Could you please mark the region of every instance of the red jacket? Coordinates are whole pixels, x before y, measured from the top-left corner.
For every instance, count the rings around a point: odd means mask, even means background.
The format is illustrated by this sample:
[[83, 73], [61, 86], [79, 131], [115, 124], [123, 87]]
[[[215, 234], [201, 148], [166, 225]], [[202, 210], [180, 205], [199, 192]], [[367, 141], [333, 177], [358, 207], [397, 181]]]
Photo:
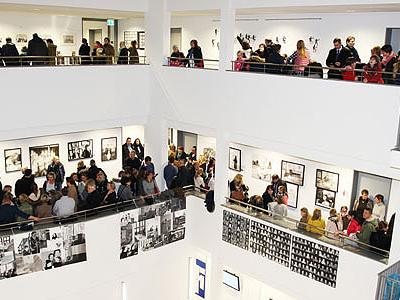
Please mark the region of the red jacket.
[[365, 80], [369, 83], [376, 83], [383, 84], [384, 82], [382, 78], [382, 67], [380, 63], [379, 62], [377, 68], [370, 68], [367, 64], [364, 68], [364, 74], [363, 72], [364, 80]]
[[348, 237], [351, 233], [356, 233], [360, 231], [361, 230], [361, 226], [358, 222], [358, 221], [353, 218], [350, 222], [347, 229], [347, 233]]

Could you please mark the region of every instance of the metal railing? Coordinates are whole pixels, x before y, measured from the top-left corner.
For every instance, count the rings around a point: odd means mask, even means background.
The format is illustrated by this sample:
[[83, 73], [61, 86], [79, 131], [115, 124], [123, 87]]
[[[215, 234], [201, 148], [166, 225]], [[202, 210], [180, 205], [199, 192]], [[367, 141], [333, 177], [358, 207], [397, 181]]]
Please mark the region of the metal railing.
[[188, 68], [201, 69], [214, 70], [218, 70], [219, 68], [219, 60], [207, 59], [197, 59], [187, 58], [171, 57], [167, 57], [166, 59], [167, 61], [165, 65], [165, 66], [176, 67]]
[[400, 261], [399, 261], [381, 272], [378, 275], [377, 291], [376, 292], [375, 300], [398, 300], [400, 296]]
[[267, 63], [248, 60], [241, 61], [232, 61], [231, 71], [240, 72], [244, 72], [265, 73], [270, 74], [303, 77], [325, 79], [331, 79], [370, 83], [400, 85], [400, 70], [397, 72], [372, 71], [364, 70], [362, 64], [358, 64], [355, 70], [348, 70], [345, 68], [335, 68], [319, 66], [311, 64], [307, 65], [283, 64]]
[[100, 65], [143, 65], [147, 64], [146, 56], [25, 56], [21, 56], [11, 57], [0, 57], [0, 67], [21, 67], [44, 66], [48, 67], [65, 66]]
[[[264, 209], [243, 201], [241, 201], [227, 197], [225, 197], [227, 202], [223, 206], [249, 215], [292, 231], [294, 231], [318, 240], [337, 247], [369, 258], [387, 264], [390, 252], [359, 241], [351, 238], [342, 233], [328, 231], [322, 228], [311, 225], [289, 217], [280, 215], [268, 210]], [[311, 231], [318, 232], [318, 233], [309, 232], [307, 229], [314, 229]]]

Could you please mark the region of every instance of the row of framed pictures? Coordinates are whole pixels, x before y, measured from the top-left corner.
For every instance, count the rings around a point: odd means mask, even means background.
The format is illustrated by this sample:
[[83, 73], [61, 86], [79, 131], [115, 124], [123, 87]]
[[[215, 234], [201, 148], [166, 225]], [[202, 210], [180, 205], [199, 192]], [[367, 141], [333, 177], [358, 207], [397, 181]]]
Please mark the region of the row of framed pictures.
[[[29, 147], [30, 167], [35, 177], [39, 177], [46, 176], [47, 172], [47, 167], [55, 156], [59, 156], [60, 151], [59, 148], [59, 144], [51, 144], [47, 145]], [[73, 161], [93, 158], [93, 140], [91, 139], [71, 142], [67, 143], [68, 155], [68, 161]], [[5, 169], [6, 173], [10, 173], [20, 171], [22, 167], [22, 148], [4, 149]], [[109, 161], [117, 159], [117, 137], [101, 138], [101, 161]]]

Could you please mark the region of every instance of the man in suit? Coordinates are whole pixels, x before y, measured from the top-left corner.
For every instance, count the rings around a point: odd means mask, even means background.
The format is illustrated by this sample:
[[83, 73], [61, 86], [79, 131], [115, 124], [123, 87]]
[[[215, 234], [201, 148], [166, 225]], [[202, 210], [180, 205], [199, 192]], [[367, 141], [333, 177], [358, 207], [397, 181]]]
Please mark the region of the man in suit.
[[328, 78], [341, 79], [342, 79], [342, 76], [340, 71], [338, 70], [334, 70], [337, 69], [344, 68], [347, 58], [351, 56], [351, 52], [346, 48], [342, 46], [341, 39], [336, 37], [333, 41], [334, 45], [334, 48], [329, 51], [329, 54], [326, 60], [326, 65], [330, 68], [334, 68], [328, 71]]

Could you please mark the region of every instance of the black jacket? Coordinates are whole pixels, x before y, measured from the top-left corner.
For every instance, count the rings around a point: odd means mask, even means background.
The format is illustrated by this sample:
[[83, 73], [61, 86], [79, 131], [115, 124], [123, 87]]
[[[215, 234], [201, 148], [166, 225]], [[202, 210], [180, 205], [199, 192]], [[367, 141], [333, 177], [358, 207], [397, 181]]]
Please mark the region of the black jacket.
[[127, 48], [125, 47], [121, 49], [120, 50], [119, 56], [117, 64], [128, 64], [128, 60], [129, 52]]
[[86, 199], [86, 205], [87, 203], [86, 209], [92, 209], [100, 206], [100, 204], [102, 201], [102, 199], [100, 193], [96, 190], [91, 193], [89, 193]]
[[129, 157], [125, 160], [124, 168], [125, 167], [129, 167], [133, 169], [139, 170], [141, 165], [141, 163], [140, 159], [136, 157], [133, 159]]
[[[201, 48], [198, 46], [199, 47], [191, 48], [188, 51], [187, 58], [195, 59], [194, 60], [194, 65], [197, 67], [204, 67], [203, 57]], [[188, 64], [191, 62], [189, 61], [186, 63]]]
[[33, 39], [29, 41], [28, 46], [28, 50], [27, 55], [30, 56], [48, 56], [48, 48], [45, 42], [39, 37], [34, 37]]
[[142, 144], [136, 145], [138, 144], [133, 144], [133, 149], [135, 150], [137, 158], [138, 157], [142, 162], [144, 158], [144, 148]]
[[359, 62], [361, 61], [357, 50], [353, 47], [351, 48], [348, 46], [344, 47], [350, 52], [350, 57], [354, 57], [358, 63]]
[[15, 182], [15, 193], [16, 197], [18, 197], [22, 194], [26, 194], [28, 196], [32, 193], [33, 189], [32, 190], [32, 186], [34, 182], [34, 177], [32, 176], [29, 178], [28, 178], [24, 176]]
[[107, 204], [112, 204], [117, 202], [117, 198], [116, 193], [115, 191], [111, 193], [105, 196], [107, 197], [104, 198], [104, 202]]
[[87, 44], [82, 44], [79, 49], [79, 55], [82, 56], [90, 56], [90, 46]]
[[179, 187], [183, 188], [181, 187], [189, 186], [191, 182], [191, 175], [188, 169], [184, 166], [185, 167], [181, 167], [178, 169], [178, 173], [172, 184], [172, 188]]
[[[345, 65], [347, 58], [351, 56], [351, 52], [345, 47], [342, 47], [338, 56], [337, 54], [336, 56], [337, 50], [336, 48], [331, 49], [326, 60], [326, 64], [328, 67], [341, 68], [345, 67]], [[341, 64], [338, 66], [336, 66], [335, 63], [338, 62]]]
[[[18, 57], [19, 55], [19, 53], [14, 43], [7, 43], [1, 48], [2, 56], [5, 57]], [[19, 58], [3, 58], [4, 61], [7, 67], [8, 66], [17, 65], [19, 61]]]
[[[128, 146], [126, 143], [122, 145], [122, 156], [123, 166], [125, 165], [125, 161], [129, 158], [129, 153], [130, 151]], [[133, 146], [131, 143], [131, 147], [133, 150]]]
[[[283, 72], [284, 59], [278, 52], [271, 48], [270, 52], [269, 53], [268, 59], [266, 62], [274, 65], [268, 65], [268, 64], [264, 67], [266, 68], [265, 72], [269, 73], [278, 74]], [[283, 65], [281, 66], [276, 66], [278, 65]]]
[[[382, 63], [383, 71], [384, 72], [388, 72], [393, 73], [394, 67], [394, 65], [397, 61], [397, 57], [393, 57], [391, 60], [384, 65]], [[385, 74], [386, 73], [382, 74], [382, 76], [383, 79], [386, 84], [392, 84], [394, 83], [394, 79], [392, 74]]]

